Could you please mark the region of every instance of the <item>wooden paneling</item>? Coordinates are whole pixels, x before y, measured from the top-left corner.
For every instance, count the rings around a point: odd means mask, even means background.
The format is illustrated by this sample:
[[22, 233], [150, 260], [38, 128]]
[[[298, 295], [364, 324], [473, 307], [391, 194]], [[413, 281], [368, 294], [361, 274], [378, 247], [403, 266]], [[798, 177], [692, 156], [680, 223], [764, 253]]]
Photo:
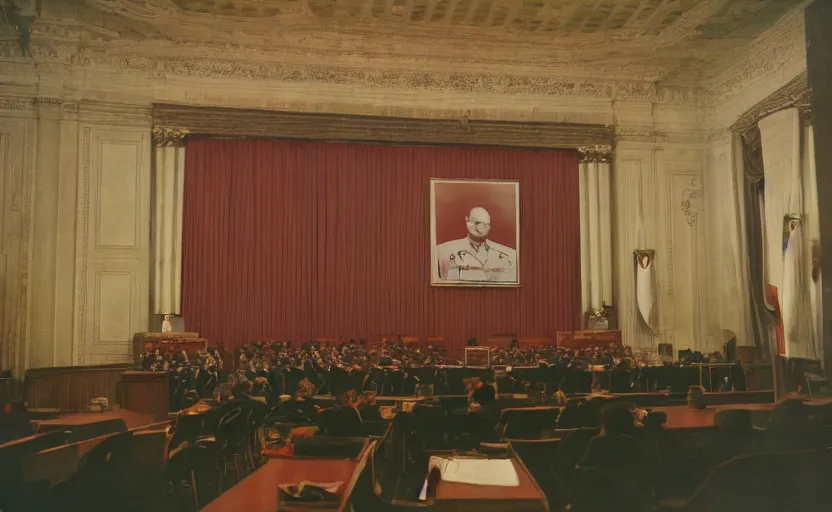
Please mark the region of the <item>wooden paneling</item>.
[[120, 373], [127, 369], [128, 364], [113, 364], [115, 365], [63, 367], [32, 369], [28, 370], [25, 375], [24, 388], [25, 397], [29, 408], [55, 408], [63, 410], [84, 410], [92, 398], [105, 397], [109, 399], [111, 405], [117, 402], [117, 386], [120, 379]]

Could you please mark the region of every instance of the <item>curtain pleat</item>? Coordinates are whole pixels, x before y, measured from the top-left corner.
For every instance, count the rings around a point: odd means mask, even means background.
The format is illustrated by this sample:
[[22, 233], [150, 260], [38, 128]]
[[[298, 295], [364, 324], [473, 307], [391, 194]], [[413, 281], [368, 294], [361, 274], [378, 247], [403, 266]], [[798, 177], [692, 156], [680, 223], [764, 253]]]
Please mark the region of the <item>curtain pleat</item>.
[[[445, 336], [449, 347], [462, 347], [470, 336], [483, 340], [496, 333], [554, 337], [558, 331], [573, 330], [580, 325], [580, 250], [577, 153], [567, 151], [445, 147], [411, 147], [251, 139], [241, 140], [199, 138], [190, 140], [186, 157], [183, 232], [183, 314], [188, 329], [231, 346], [258, 340], [291, 340], [298, 344], [318, 336], [373, 340], [383, 335]], [[520, 181], [521, 288], [460, 288], [430, 287], [429, 178], [515, 179]]]
[[764, 171], [761, 136], [759, 128], [755, 127], [742, 135], [736, 135], [735, 147], [742, 151], [745, 219], [747, 240], [748, 278], [751, 303], [752, 333], [758, 354], [767, 356], [776, 351], [776, 346], [770, 345], [769, 332], [775, 321], [774, 314], [766, 307], [765, 284], [764, 235], [762, 215], [763, 207], [762, 203], [764, 183]]

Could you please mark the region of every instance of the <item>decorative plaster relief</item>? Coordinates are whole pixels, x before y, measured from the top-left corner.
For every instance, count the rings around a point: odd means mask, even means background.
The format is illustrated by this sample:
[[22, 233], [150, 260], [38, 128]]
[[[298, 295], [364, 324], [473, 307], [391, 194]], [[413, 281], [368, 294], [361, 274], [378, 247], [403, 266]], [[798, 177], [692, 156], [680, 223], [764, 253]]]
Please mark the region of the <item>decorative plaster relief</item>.
[[698, 216], [703, 206], [702, 195], [702, 191], [697, 178], [693, 177], [691, 180], [689, 187], [684, 189], [682, 195], [682, 201], [681, 206], [687, 222], [689, 226], [694, 226]]

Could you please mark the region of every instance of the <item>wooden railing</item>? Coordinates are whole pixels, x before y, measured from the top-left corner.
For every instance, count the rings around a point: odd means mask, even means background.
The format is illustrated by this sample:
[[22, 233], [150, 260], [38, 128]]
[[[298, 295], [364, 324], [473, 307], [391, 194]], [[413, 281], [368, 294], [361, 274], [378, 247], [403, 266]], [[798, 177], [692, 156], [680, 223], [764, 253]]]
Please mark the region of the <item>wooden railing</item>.
[[26, 371], [24, 381], [24, 394], [29, 408], [53, 408], [63, 410], [82, 410], [86, 408], [92, 398], [105, 397], [109, 399], [111, 405], [118, 402], [118, 395], [117, 386], [120, 379], [120, 373], [128, 369], [130, 365], [124, 363], [107, 365], [89, 366], [57, 367], [30, 369]]

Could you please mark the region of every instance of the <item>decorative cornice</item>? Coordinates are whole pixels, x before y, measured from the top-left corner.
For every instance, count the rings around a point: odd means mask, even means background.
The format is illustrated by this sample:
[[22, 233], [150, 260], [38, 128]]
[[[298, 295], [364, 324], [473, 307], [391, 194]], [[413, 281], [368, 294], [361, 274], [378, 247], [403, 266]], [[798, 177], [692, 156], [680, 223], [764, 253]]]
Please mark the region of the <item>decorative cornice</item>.
[[180, 128], [156, 126], [152, 131], [155, 142], [158, 147], [180, 147], [184, 145], [185, 137], [191, 132], [184, 128]]
[[580, 162], [600, 162], [607, 163], [611, 162], [613, 150], [612, 145], [594, 145], [590, 146], [583, 146], [578, 148], [578, 150], [581, 155]]
[[[252, 52], [208, 45], [186, 44], [188, 51], [178, 48], [179, 54], [162, 53], [158, 48], [139, 48], [120, 46], [92, 47], [40, 38], [32, 41], [31, 49], [39, 66], [48, 64], [87, 69], [139, 73], [149, 78], [182, 77], [217, 79], [238, 79], [295, 83], [321, 83], [403, 90], [434, 90], [470, 93], [523, 94], [546, 96], [571, 97], [626, 101], [643, 101], [659, 103], [697, 105], [704, 101], [702, 89], [657, 86], [654, 81], [634, 79], [613, 79], [598, 77], [570, 78], [568, 68], [556, 76], [524, 74], [508, 72], [455, 72], [456, 66], [445, 66], [446, 70], [422, 70], [409, 66], [407, 58], [382, 67], [350, 66], [327, 62], [323, 57], [307, 57], [309, 64], [289, 63], [281, 50]], [[0, 65], [19, 59], [15, 42], [0, 42]], [[576, 68], [574, 76], [588, 76]]]
[[32, 98], [10, 97], [0, 97], [0, 110], [33, 110], [35, 107], [35, 103]]
[[804, 72], [751, 108], [738, 120], [732, 125], [731, 130], [742, 132], [756, 125], [759, 120], [769, 114], [790, 107], [806, 107], [811, 108], [811, 90], [808, 86], [807, 72]]
[[774, 26], [759, 36], [752, 44], [724, 57], [725, 66], [714, 66], [725, 70], [709, 79], [707, 85], [707, 104], [714, 106], [719, 105], [745, 92], [751, 83], [778, 70], [806, 59], [806, 51], [804, 33], [804, 15], [803, 8], [797, 8], [785, 16]]

